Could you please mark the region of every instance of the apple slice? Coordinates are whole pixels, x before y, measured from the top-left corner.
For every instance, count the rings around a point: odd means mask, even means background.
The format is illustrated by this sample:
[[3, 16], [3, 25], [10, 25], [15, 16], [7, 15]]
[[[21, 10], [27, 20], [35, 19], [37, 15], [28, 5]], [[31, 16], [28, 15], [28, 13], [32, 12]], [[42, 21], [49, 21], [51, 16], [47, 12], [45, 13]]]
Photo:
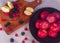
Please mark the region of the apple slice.
[[4, 12], [10, 12], [10, 8], [7, 6], [3, 6], [2, 8], [1, 6], [1, 10]]
[[10, 9], [13, 9], [14, 7], [13, 3], [9, 1], [7, 2]]

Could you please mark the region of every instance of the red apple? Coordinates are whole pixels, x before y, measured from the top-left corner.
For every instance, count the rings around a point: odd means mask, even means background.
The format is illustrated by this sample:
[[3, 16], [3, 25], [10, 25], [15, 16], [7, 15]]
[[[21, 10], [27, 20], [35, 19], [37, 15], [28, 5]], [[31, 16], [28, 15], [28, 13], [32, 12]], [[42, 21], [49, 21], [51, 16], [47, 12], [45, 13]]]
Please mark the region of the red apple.
[[46, 38], [47, 36], [47, 31], [45, 30], [39, 30], [37, 34], [38, 37], [41, 38]]
[[50, 24], [46, 21], [42, 21], [41, 24], [40, 28], [44, 30], [48, 29], [49, 25]]
[[56, 21], [56, 17], [54, 15], [50, 14], [47, 16], [47, 21], [50, 23], [52, 23]]
[[53, 38], [57, 38], [56, 37], [58, 33], [50, 31], [49, 32], [49, 36]]
[[51, 14], [54, 15], [58, 20], [60, 17], [60, 13], [56, 11]]
[[57, 23], [52, 23], [50, 27], [50, 30], [54, 32], [59, 32], [59, 27]]
[[43, 19], [47, 18], [45, 17], [50, 13], [47, 11], [43, 11], [40, 15], [41, 18]]
[[59, 27], [59, 32], [60, 30], [60, 20], [57, 22]]
[[37, 20], [35, 26], [36, 24], [36, 28], [39, 29], [41, 24], [41, 20]]

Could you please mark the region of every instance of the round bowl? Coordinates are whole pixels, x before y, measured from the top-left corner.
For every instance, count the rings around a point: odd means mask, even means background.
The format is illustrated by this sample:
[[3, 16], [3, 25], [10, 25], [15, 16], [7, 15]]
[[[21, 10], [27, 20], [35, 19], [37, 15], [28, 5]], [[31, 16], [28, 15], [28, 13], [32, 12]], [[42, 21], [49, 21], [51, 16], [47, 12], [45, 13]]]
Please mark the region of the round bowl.
[[57, 37], [56, 38], [52, 38], [48, 36], [46, 38], [42, 39], [37, 36], [37, 33], [38, 29], [36, 29], [35, 24], [36, 21], [42, 18], [40, 18], [40, 13], [44, 11], [49, 11], [47, 12], [51, 13], [55, 11], [59, 12], [60, 13], [60, 11], [58, 11], [58, 10], [54, 8], [46, 7], [47, 8], [42, 8], [38, 10], [33, 13], [30, 19], [29, 28], [32, 35], [35, 39], [41, 43], [59, 43], [60, 39], [60, 32], [59, 32]]

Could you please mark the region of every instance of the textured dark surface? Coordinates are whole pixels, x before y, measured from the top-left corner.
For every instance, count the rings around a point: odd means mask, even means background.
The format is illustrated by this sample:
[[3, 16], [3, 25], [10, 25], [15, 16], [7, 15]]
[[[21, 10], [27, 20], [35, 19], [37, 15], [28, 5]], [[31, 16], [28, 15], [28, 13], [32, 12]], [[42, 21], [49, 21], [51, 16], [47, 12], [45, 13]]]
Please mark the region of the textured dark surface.
[[37, 37], [37, 31], [38, 31], [35, 26], [35, 22], [39, 19], [42, 19], [39, 17], [41, 12], [46, 11], [50, 12], [51, 13], [55, 11], [60, 12], [56, 9], [52, 8], [48, 7], [49, 8], [44, 8], [37, 10], [39, 11], [34, 12], [32, 16], [31, 17], [29, 26], [31, 34], [32, 34], [35, 39], [42, 43], [58, 43], [60, 41], [60, 37], [58, 36], [60, 36], [60, 32], [59, 32], [57, 37], [56, 38], [52, 38], [47, 36], [45, 39], [40, 39], [42, 38]]

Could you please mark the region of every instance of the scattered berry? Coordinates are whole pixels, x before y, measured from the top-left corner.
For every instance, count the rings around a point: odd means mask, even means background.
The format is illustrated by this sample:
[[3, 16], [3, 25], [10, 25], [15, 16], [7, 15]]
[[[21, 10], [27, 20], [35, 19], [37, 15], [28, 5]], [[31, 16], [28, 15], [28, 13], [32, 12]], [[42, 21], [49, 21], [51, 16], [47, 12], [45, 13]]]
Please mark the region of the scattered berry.
[[19, 16], [18, 15], [19, 10], [18, 9], [18, 5], [17, 7], [16, 3], [14, 3], [14, 8], [10, 10], [10, 12], [9, 17], [12, 18]]
[[25, 43], [24, 39], [23, 41], [22, 39], [22, 43]]
[[18, 16], [18, 13], [16, 13], [11, 16], [16, 17]]
[[24, 36], [25, 34], [25, 32], [21, 32], [21, 35]]
[[17, 4], [18, 10], [20, 10], [20, 4]]
[[9, 32], [9, 33], [13, 31], [13, 28], [12, 27], [8, 27], [7, 31]]
[[7, 20], [3, 18], [0, 20], [4, 21]]
[[5, 15], [8, 16], [9, 16], [9, 12], [6, 12]]
[[10, 22], [7, 22], [5, 25], [5, 27], [8, 27], [10, 24]]
[[26, 26], [25, 31], [28, 31], [28, 28]]
[[35, 43], [34, 39], [33, 41], [32, 39], [32, 43]]
[[24, 40], [28, 40], [27, 36]]
[[10, 42], [14, 42], [14, 39], [12, 38], [10, 38]]
[[24, 22], [25, 21], [21, 20], [20, 19], [19, 24], [23, 24]]
[[16, 37], [18, 37], [18, 34], [15, 34]]
[[12, 3], [15, 5], [18, 3], [14, 2]]
[[1, 31], [3, 29], [1, 28], [0, 28]]

